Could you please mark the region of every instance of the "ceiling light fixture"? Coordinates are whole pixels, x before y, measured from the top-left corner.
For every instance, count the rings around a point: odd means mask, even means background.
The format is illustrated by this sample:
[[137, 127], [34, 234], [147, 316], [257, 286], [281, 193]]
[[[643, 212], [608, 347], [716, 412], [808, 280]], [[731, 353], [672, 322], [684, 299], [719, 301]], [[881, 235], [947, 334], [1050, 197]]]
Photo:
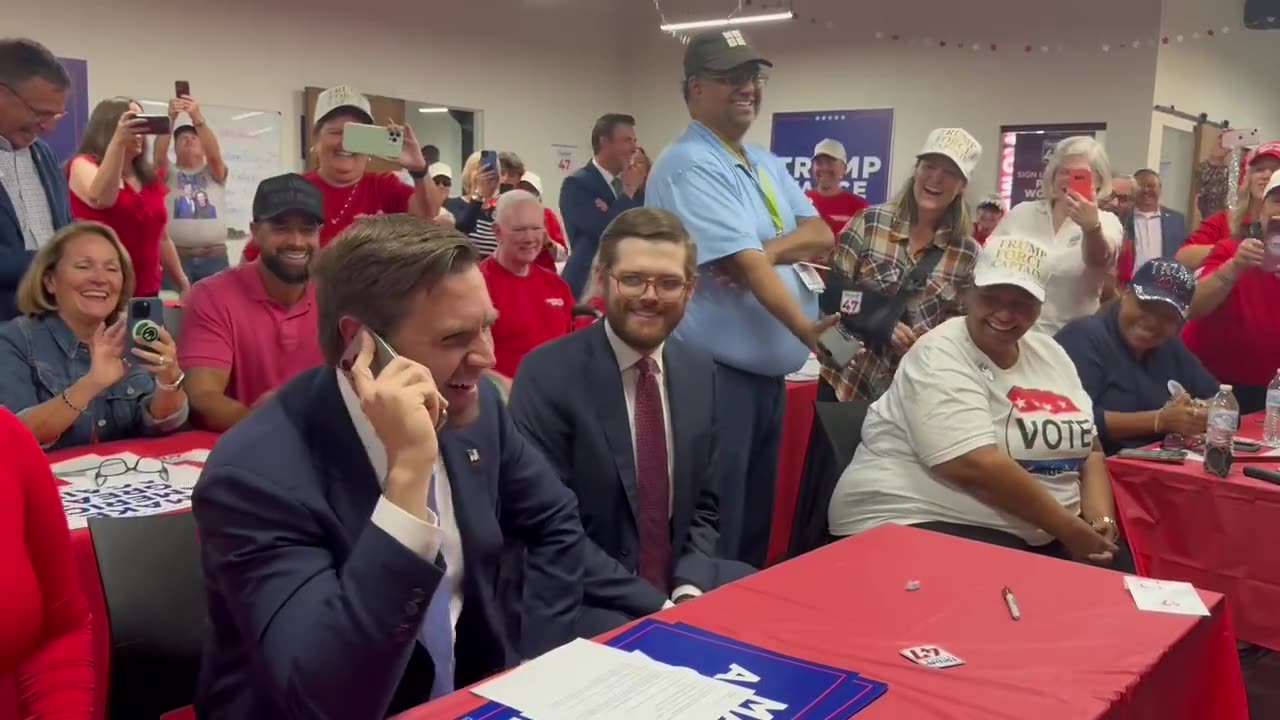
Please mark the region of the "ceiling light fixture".
[[445, 107], [422, 107], [417, 109], [419, 113], [445, 113], [449, 111], [449, 108]]
[[783, 12], [764, 14], [732, 17], [716, 19], [664, 24], [659, 27], [663, 32], [679, 32], [693, 30], [727, 27], [789, 20], [794, 19], [794, 13], [789, 10]]

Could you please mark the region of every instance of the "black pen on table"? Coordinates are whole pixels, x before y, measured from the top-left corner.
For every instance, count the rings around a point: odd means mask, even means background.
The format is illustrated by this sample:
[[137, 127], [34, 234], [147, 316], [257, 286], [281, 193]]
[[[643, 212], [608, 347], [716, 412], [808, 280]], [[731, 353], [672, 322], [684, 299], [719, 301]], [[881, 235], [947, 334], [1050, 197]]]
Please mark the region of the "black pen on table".
[[1002, 590], [1002, 596], [1008, 608], [1011, 618], [1016, 621], [1021, 619], [1020, 611], [1015, 597], [1011, 589], [1006, 585]]

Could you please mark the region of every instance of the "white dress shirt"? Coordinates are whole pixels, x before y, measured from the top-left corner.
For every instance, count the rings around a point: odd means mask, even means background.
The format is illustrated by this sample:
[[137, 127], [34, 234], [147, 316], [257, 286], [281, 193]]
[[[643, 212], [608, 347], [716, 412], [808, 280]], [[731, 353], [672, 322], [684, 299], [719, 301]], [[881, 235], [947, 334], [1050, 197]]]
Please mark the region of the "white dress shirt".
[[[605, 320], [604, 325], [606, 334], [619, 366], [633, 445], [633, 460], [637, 453], [635, 410], [637, 385], [640, 371], [637, 363], [647, 356], [637, 351], [616, 335], [609, 323]], [[674, 443], [672, 431], [671, 414], [662, 353], [663, 345], [661, 344], [650, 353], [656, 364], [655, 373], [660, 392], [666, 441], [668, 478], [669, 518], [673, 511], [674, 497]], [[697, 596], [702, 594], [701, 590], [691, 585], [680, 585], [671, 594], [672, 599], [687, 595]]]
[[1149, 260], [1162, 257], [1163, 252], [1161, 214], [1158, 210], [1152, 214], [1135, 209], [1133, 213], [1134, 237], [1134, 251], [1135, 255], [1134, 266], [1135, 270]]
[[30, 146], [16, 151], [6, 138], [0, 136], [0, 185], [9, 197], [18, 219], [26, 250], [37, 250], [50, 242], [55, 232], [51, 210]]
[[[443, 553], [447, 568], [443, 581], [450, 585], [450, 623], [455, 645], [457, 624], [462, 608], [462, 586], [463, 558], [461, 540], [453, 507], [448, 475], [444, 463], [438, 459], [435, 466], [435, 495], [439, 515], [424, 507], [428, 520], [424, 522], [388, 500], [385, 495], [379, 497], [371, 518], [373, 523], [420, 557], [434, 563], [437, 553]], [[388, 468], [387, 452], [367, 418], [360, 409], [360, 402], [345, 373], [338, 370], [338, 384], [346, 408], [381, 486], [385, 485]]]
[[594, 157], [593, 157], [591, 162], [602, 175], [606, 183], [614, 193], [614, 196], [617, 197], [618, 193], [613, 187], [613, 182], [616, 176], [611, 173], [601, 166]]

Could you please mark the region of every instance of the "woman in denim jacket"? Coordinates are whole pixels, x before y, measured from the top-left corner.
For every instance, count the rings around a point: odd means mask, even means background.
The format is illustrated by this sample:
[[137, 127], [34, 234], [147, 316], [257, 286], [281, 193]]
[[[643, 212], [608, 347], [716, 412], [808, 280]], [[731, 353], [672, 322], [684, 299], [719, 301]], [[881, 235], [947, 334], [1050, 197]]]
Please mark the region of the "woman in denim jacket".
[[64, 228], [38, 252], [19, 286], [16, 301], [23, 316], [0, 325], [0, 404], [17, 414], [46, 449], [172, 432], [182, 426], [188, 417], [188, 401], [181, 385], [184, 376], [177, 363], [175, 342], [163, 328], [154, 343], [138, 339], [129, 359], [124, 359], [127, 344], [124, 309], [135, 288], [135, 275], [128, 255], [113, 230], [99, 223], [77, 222]]

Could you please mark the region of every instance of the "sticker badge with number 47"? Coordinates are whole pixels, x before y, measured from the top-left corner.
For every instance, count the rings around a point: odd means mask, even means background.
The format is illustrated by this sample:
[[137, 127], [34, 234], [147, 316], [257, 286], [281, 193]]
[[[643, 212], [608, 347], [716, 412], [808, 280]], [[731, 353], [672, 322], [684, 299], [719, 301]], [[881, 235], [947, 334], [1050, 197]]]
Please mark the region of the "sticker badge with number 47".
[[939, 669], [963, 665], [964, 661], [958, 657], [937, 646], [918, 646], [901, 650], [900, 654], [916, 664]]
[[841, 293], [840, 313], [847, 315], [853, 315], [858, 313], [861, 305], [862, 295], [861, 291], [850, 291], [846, 290]]

